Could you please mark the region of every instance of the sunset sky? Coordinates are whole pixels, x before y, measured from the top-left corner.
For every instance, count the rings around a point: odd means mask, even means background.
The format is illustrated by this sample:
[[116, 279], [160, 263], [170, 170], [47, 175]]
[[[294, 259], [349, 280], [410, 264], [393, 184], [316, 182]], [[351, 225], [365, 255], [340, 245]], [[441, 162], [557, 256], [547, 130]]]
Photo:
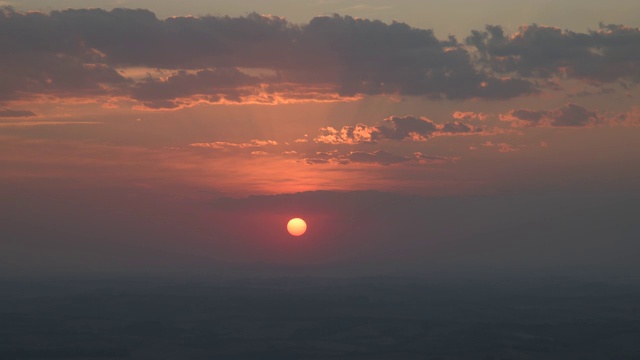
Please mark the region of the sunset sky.
[[[300, 266], [346, 273], [433, 270], [431, 265], [449, 271], [466, 266], [483, 268], [584, 266], [594, 268], [631, 265], [640, 248], [635, 238], [640, 175], [640, 1], [411, 0], [137, 1], [16, 1], [0, 1], [0, 214], [5, 234], [0, 245], [0, 272], [20, 274], [183, 271], [212, 272], [237, 263], [246, 266]], [[295, 239], [286, 234], [286, 221], [294, 216], [306, 218], [309, 233]]]

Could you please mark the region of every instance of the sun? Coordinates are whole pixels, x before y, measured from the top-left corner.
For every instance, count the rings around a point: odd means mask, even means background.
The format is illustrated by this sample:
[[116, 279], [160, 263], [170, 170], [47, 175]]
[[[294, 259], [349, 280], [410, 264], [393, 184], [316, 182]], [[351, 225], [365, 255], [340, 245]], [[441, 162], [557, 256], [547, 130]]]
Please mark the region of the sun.
[[287, 225], [287, 229], [290, 234], [294, 236], [299, 236], [303, 235], [306, 231], [307, 229], [307, 225], [305, 221], [303, 219], [299, 218], [294, 218], [290, 220], [289, 221]]

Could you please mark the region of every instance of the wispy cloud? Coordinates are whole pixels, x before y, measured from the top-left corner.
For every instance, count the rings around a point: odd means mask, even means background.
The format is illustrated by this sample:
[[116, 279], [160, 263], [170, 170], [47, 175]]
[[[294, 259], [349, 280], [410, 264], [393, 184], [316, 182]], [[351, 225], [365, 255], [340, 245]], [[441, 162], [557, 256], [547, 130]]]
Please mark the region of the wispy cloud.
[[37, 115], [33, 112], [28, 110], [18, 110], [4, 109], [0, 109], [0, 118], [16, 118], [33, 117]]
[[452, 159], [439, 156], [429, 156], [419, 152], [406, 156], [398, 155], [382, 150], [377, 150], [372, 152], [360, 151], [353, 151], [343, 154], [336, 152], [321, 152], [317, 153], [312, 157], [304, 158], [305, 163], [309, 165], [332, 164], [344, 165], [355, 164], [362, 164], [388, 166], [390, 165], [411, 163], [423, 165], [434, 164], [440, 164], [452, 161]]

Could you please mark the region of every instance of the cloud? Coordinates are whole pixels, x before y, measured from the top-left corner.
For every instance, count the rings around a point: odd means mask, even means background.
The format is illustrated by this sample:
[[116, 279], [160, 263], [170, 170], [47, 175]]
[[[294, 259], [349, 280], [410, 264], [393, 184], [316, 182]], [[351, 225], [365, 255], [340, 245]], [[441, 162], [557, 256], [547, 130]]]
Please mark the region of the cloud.
[[496, 148], [499, 152], [506, 153], [519, 151], [521, 149], [512, 146], [506, 143], [496, 143], [489, 141], [488, 141], [480, 145], [484, 147], [492, 148]]
[[519, 27], [518, 31], [510, 36], [505, 34], [501, 26], [488, 25], [485, 32], [475, 31], [466, 39], [466, 43], [476, 48], [485, 63], [491, 66], [494, 71], [502, 73], [514, 73], [526, 77], [545, 78], [556, 76], [581, 79], [602, 83], [625, 80], [637, 83], [640, 79], [640, 29], [627, 27], [620, 25], [600, 25], [599, 29], [585, 33], [579, 33], [548, 26], [533, 25]]
[[330, 163], [330, 159], [316, 158], [306, 158], [308, 159], [304, 159], [305, 163], [308, 165], [327, 164]]
[[[358, 124], [354, 126], [344, 126], [339, 130], [332, 127], [324, 127], [320, 129], [320, 133], [314, 140], [314, 142], [332, 144], [349, 144], [372, 143], [382, 138], [382, 135], [377, 127], [372, 127], [362, 124]], [[306, 139], [299, 139], [295, 142], [306, 142]]]
[[604, 122], [604, 118], [595, 111], [591, 111], [582, 106], [573, 103], [569, 103], [558, 109], [546, 111], [543, 110], [537, 111], [525, 109], [512, 110], [507, 114], [499, 114], [500, 120], [510, 122], [513, 127], [584, 127], [596, 125]]
[[94, 125], [98, 125], [103, 124], [102, 122], [92, 121], [52, 121], [49, 120], [45, 121], [20, 121], [4, 122], [0, 122], [0, 128], [7, 129], [22, 129], [40, 127], [46, 127], [50, 128], [54, 126], [75, 126]]
[[440, 127], [440, 132], [446, 134], [457, 134], [474, 133], [481, 132], [484, 130], [481, 128], [473, 127], [458, 121], [453, 122], [448, 122]]
[[135, 85], [132, 90], [132, 98], [140, 101], [149, 108], [176, 108], [185, 103], [179, 99], [189, 98], [195, 95], [205, 96], [208, 102], [218, 102], [222, 100], [233, 102], [240, 102], [243, 96], [249, 95], [254, 91], [246, 87], [255, 86], [261, 81], [256, 77], [247, 75], [234, 68], [227, 69], [201, 70], [194, 74], [181, 71], [165, 80], [155, 79], [147, 79]]
[[433, 121], [425, 117], [407, 116], [400, 117], [396, 116], [392, 116], [384, 119], [383, 125], [377, 126], [370, 126], [362, 124], [358, 124], [354, 126], [344, 126], [339, 130], [332, 127], [320, 128], [320, 134], [313, 140], [318, 143], [337, 144], [348, 144], [350, 145], [368, 143], [374, 143], [385, 139], [399, 141], [405, 140], [414, 141], [424, 141], [433, 136], [449, 136], [459, 134], [466, 134], [483, 132], [482, 128], [471, 126], [458, 121], [437, 124]]
[[487, 120], [488, 116], [488, 114], [477, 112], [465, 111], [467, 112], [459, 111], [455, 111], [452, 115], [453, 118], [458, 120], [467, 121], [478, 120], [483, 121]]
[[351, 163], [361, 163], [374, 164], [387, 165], [405, 162], [409, 161], [413, 161], [413, 159], [409, 157], [400, 156], [382, 150], [378, 150], [371, 153], [359, 151], [351, 152], [345, 157]]
[[406, 139], [419, 140], [424, 140], [429, 137], [438, 130], [438, 126], [430, 119], [423, 117], [406, 116], [402, 117], [393, 116], [388, 118], [384, 119], [386, 125], [379, 127], [386, 138], [394, 140], [402, 140]]
[[[61, 97], [93, 97], [99, 95], [128, 96], [151, 108], [177, 108], [198, 102], [250, 102], [256, 95], [261, 103], [275, 103], [281, 97], [302, 101], [330, 101], [354, 99], [362, 95], [425, 96], [430, 98], [467, 99], [471, 98], [502, 99], [537, 93], [536, 85], [528, 80], [505, 76], [498, 78], [476, 66], [467, 49], [452, 37], [445, 40], [436, 39], [432, 30], [417, 29], [398, 22], [386, 23], [337, 15], [316, 17], [306, 24], [293, 24], [282, 18], [255, 14], [239, 17], [218, 16], [158, 18], [149, 10], [117, 9], [112, 10], [90, 9], [20, 13], [5, 7], [0, 12], [0, 27], [5, 35], [0, 42], [6, 55], [0, 59], [4, 76], [0, 89], [0, 100], [22, 99], [43, 95]], [[166, 78], [160, 78], [157, 71], [150, 71], [147, 79], [126, 78], [119, 72], [130, 67], [167, 70], [173, 74]], [[261, 69], [261, 75], [249, 75], [237, 69]]]
[[190, 147], [201, 148], [206, 148], [219, 150], [232, 149], [261, 148], [261, 147], [278, 145], [278, 142], [273, 140], [259, 140], [255, 139], [248, 142], [235, 143], [233, 142], [222, 142], [222, 141], [206, 143], [193, 143], [189, 145]]
[[[200, 103], [250, 103], [269, 104], [320, 101], [353, 101], [367, 95], [418, 96], [433, 99], [506, 99], [540, 93], [540, 87], [549, 87], [554, 77], [581, 79], [596, 84], [623, 81], [637, 83], [640, 78], [640, 29], [618, 25], [602, 25], [595, 31], [580, 33], [539, 25], [522, 26], [515, 34], [509, 35], [499, 26], [488, 25], [484, 31], [473, 31], [463, 45], [453, 37], [438, 40], [431, 29], [418, 29], [397, 21], [391, 23], [336, 15], [315, 17], [305, 24], [294, 24], [280, 17], [254, 14], [239, 17], [217, 16], [158, 18], [149, 10], [117, 9], [110, 11], [91, 9], [20, 13], [9, 8], [0, 8], [0, 28], [5, 35], [0, 40], [5, 55], [1, 59], [0, 102], [42, 98], [67, 98], [128, 97], [151, 109], [176, 109]], [[147, 78], [126, 77], [127, 68], [153, 69]], [[455, 120], [482, 120], [479, 114], [454, 113]]]
[[67, 98], [80, 97], [90, 97], [112, 95], [122, 95], [126, 89], [126, 79], [119, 74], [114, 69], [102, 64], [92, 64], [64, 54], [36, 53], [31, 54], [13, 53], [8, 53], [0, 58], [0, 64], [4, 69], [0, 71], [3, 80], [0, 84], [0, 103], [4, 101], [24, 99], [29, 100], [41, 95], [49, 97]]
[[596, 112], [588, 110], [582, 106], [570, 103], [559, 109], [549, 113], [548, 116], [551, 120], [550, 125], [556, 127], [581, 127], [591, 125], [600, 122], [600, 117]]
[[[0, 10], [0, 28], [4, 35], [0, 40], [0, 46], [3, 50], [3, 55], [0, 59], [0, 102], [18, 99], [29, 99], [39, 95], [60, 97], [91, 96], [119, 93], [126, 81], [114, 68], [104, 61], [104, 54], [95, 48], [86, 46], [86, 35], [89, 31], [75, 32], [73, 24], [62, 22], [59, 13], [44, 14], [35, 12], [21, 13], [3, 6]], [[90, 21], [85, 23], [85, 29], [98, 24]], [[126, 41], [124, 36], [120, 41]]]
[[516, 110], [512, 110], [509, 114], [505, 116], [501, 116], [500, 119], [504, 121], [512, 121], [512, 125], [516, 127], [527, 126], [537, 126], [546, 114], [546, 111], [536, 111], [525, 109], [520, 109]]
[[[339, 83], [344, 94], [381, 94], [424, 95], [436, 98], [462, 99], [467, 98], [507, 98], [536, 92], [534, 86], [527, 81], [518, 79], [498, 79], [476, 69], [467, 51], [453, 37], [443, 41], [436, 39], [432, 31], [412, 28], [405, 24], [396, 22], [386, 24], [381, 22], [334, 15], [314, 18], [307, 26], [302, 27], [303, 37], [317, 49], [334, 54], [339, 76]], [[329, 49], [322, 50], [327, 44]]]
[[32, 117], [38, 115], [33, 112], [28, 110], [16, 110], [4, 109], [0, 109], [0, 118], [7, 117]]
[[621, 113], [617, 115], [609, 121], [612, 125], [618, 125], [622, 126], [635, 127], [640, 126], [640, 108], [634, 107], [627, 112]]
[[309, 165], [326, 164], [337, 164], [341, 165], [356, 164], [363, 164], [380, 165], [385, 166], [404, 163], [414, 163], [423, 165], [430, 164], [438, 164], [452, 161], [449, 158], [437, 156], [430, 156], [417, 152], [408, 156], [397, 155], [383, 150], [377, 150], [372, 152], [360, 151], [354, 151], [343, 154], [339, 154], [335, 152], [316, 153], [314, 158], [304, 158], [305, 163]]

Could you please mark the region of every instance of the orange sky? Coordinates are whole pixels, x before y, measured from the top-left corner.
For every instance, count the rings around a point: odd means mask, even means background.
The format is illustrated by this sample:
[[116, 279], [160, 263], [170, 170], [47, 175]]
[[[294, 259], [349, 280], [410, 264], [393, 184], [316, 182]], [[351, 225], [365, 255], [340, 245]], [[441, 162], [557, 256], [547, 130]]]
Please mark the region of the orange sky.
[[[269, 16], [230, 9], [231, 15], [167, 17], [171, 7], [163, 3], [149, 9], [91, 9], [26, 11], [31, 2], [12, 2], [0, 12], [1, 46], [6, 56], [0, 57], [0, 183], [5, 204], [22, 204], [27, 215], [31, 205], [45, 219], [51, 202], [106, 210], [118, 219], [118, 207], [140, 208], [140, 214], [157, 211], [164, 224], [173, 216], [172, 206], [183, 207], [195, 231], [229, 234], [230, 229], [206, 225], [202, 212], [191, 207], [226, 196], [275, 195], [320, 190], [356, 191], [373, 190], [428, 197], [522, 195], [538, 193], [636, 193], [640, 167], [640, 112], [638, 104], [640, 73], [640, 30], [638, 24], [608, 25], [610, 20], [623, 22], [636, 5], [620, 2], [628, 11], [607, 13], [587, 31], [558, 17], [560, 23], [534, 24], [540, 13], [518, 14], [493, 26], [477, 25], [478, 18], [457, 22], [455, 37], [447, 37], [434, 25], [418, 24], [404, 2], [388, 10], [407, 17], [391, 22], [382, 2], [363, 7], [338, 1], [345, 14], [361, 11], [370, 18], [335, 15], [323, 5], [322, 16], [290, 15], [295, 20], [278, 16], [279, 2]], [[256, 256], [246, 254], [247, 248], [229, 246], [247, 261], [260, 260], [260, 253], [273, 260], [288, 257], [268, 246], [255, 245]], [[317, 245], [310, 260], [338, 257], [336, 247]], [[269, 223], [265, 218], [295, 216], [285, 211], [246, 219], [254, 229]], [[237, 224], [243, 218], [224, 212], [212, 216]], [[335, 215], [311, 211], [308, 215], [326, 222]], [[203, 244], [200, 235], [194, 235], [192, 253]]]

